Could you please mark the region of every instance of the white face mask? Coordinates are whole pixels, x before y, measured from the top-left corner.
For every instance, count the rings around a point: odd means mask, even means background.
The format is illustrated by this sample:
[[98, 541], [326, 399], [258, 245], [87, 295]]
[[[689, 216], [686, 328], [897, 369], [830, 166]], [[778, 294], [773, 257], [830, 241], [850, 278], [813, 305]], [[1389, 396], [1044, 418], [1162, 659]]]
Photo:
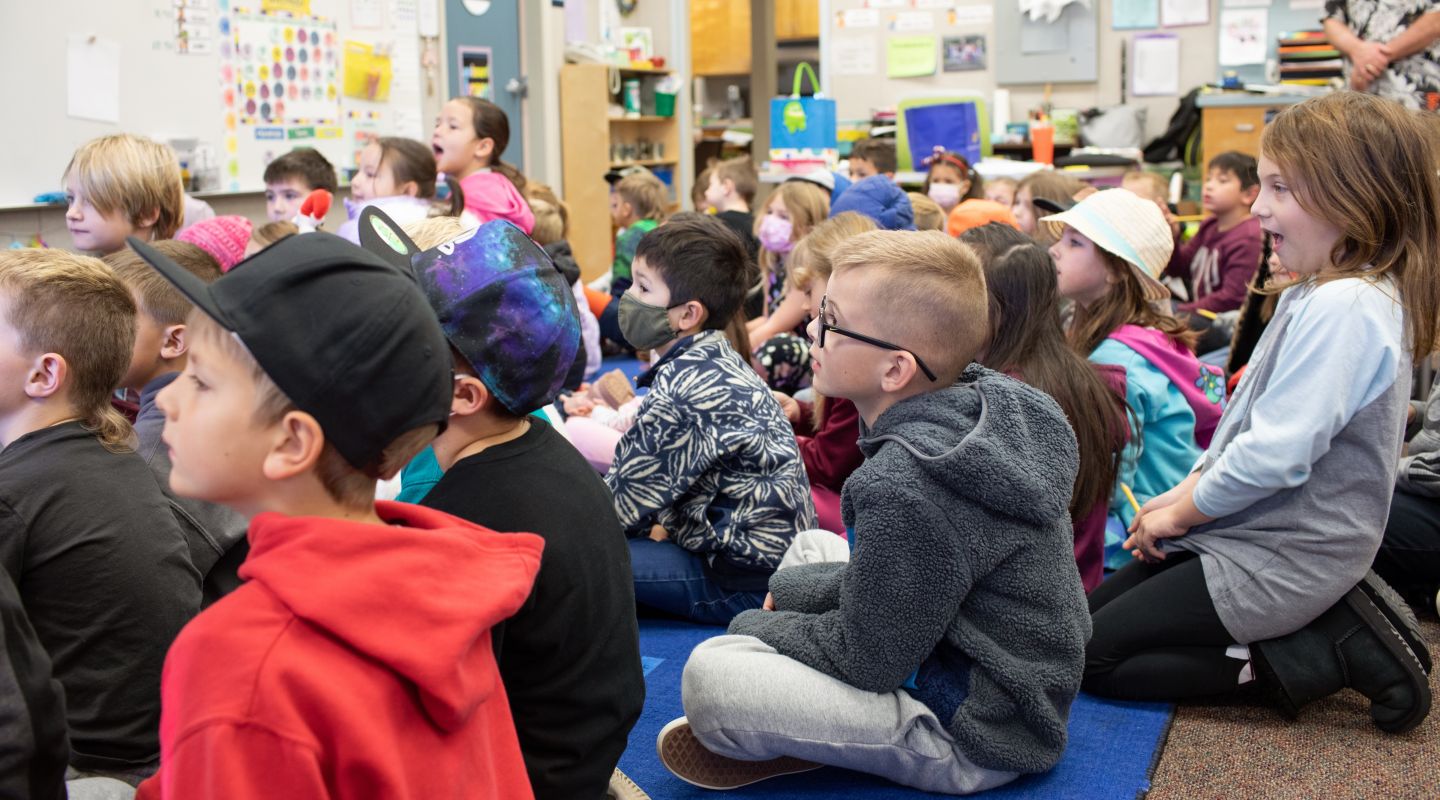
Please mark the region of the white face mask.
[[956, 184], [932, 183], [928, 191], [928, 196], [941, 207], [947, 213], [960, 203], [960, 186]]

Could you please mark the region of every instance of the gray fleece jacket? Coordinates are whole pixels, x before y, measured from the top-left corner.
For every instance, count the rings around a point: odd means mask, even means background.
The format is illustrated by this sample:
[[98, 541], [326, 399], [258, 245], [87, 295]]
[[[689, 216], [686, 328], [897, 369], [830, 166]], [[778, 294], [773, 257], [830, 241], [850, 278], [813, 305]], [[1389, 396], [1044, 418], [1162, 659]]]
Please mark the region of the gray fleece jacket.
[[1438, 373], [1425, 403], [1411, 402], [1416, 407], [1417, 418], [1422, 421], [1422, 427], [1410, 442], [1407, 453], [1400, 461], [1395, 485], [1407, 492], [1424, 497], [1440, 497], [1440, 375]]
[[904, 400], [882, 414], [858, 441], [867, 459], [843, 485], [842, 512], [855, 537], [850, 563], [802, 565], [777, 571], [769, 583], [778, 611], [745, 611], [731, 622], [729, 633], [755, 636], [785, 655], [864, 690], [890, 693], [915, 677], [910, 693], [937, 713], [970, 761], [986, 769], [1032, 773], [1051, 768], [1066, 746], [1068, 711], [1079, 689], [1090, 619], [1074, 558], [1068, 506], [1077, 464], [1077, 444], [1061, 410], [1047, 394], [973, 364], [955, 386]]

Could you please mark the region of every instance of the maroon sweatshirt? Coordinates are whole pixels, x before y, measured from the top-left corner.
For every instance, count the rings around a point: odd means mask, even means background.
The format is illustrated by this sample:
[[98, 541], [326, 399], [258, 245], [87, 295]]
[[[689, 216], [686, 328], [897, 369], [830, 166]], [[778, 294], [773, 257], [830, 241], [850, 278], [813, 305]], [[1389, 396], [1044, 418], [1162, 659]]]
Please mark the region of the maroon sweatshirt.
[[1177, 305], [1178, 311], [1187, 312], [1203, 309], [1218, 313], [1239, 309], [1246, 296], [1248, 285], [1258, 269], [1263, 235], [1258, 218], [1251, 216], [1224, 233], [1220, 231], [1218, 218], [1213, 216], [1204, 221], [1196, 235], [1188, 242], [1177, 246], [1165, 274], [1190, 280], [1193, 290], [1193, 301]]
[[808, 403], [800, 403], [800, 420], [794, 424], [797, 442], [810, 483], [839, 493], [845, 481], [863, 461], [864, 457], [857, 445], [859, 430], [859, 414], [854, 404], [846, 398], [826, 398], [824, 418], [818, 430], [811, 425], [813, 406]]

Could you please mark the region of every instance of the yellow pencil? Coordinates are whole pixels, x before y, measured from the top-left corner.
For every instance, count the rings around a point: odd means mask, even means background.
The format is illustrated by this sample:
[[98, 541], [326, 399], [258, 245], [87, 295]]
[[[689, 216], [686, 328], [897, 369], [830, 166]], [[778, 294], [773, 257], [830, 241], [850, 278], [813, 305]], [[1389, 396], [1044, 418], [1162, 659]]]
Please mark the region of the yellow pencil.
[[1216, 312], [1206, 309], [1195, 309], [1195, 313], [1212, 321], [1218, 318]]
[[1120, 486], [1125, 496], [1131, 505], [1136, 514], [1140, 514], [1141, 508], [1132, 491], [1128, 485], [1122, 482]]

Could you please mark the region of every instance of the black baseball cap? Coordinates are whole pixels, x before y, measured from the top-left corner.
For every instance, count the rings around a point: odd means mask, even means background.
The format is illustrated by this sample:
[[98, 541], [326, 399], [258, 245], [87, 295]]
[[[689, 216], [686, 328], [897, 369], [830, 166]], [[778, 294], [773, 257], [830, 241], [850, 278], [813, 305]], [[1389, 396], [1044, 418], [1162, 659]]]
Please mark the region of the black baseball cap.
[[321, 232], [289, 236], [241, 263], [210, 285], [137, 238], [128, 238], [130, 246], [195, 305], [241, 341], [271, 379], [298, 408], [317, 418], [326, 438], [350, 464], [360, 470], [373, 463], [398, 436], [423, 425], [438, 424], [443, 431], [451, 406], [452, 363], [447, 341], [412, 276], [339, 237]]

